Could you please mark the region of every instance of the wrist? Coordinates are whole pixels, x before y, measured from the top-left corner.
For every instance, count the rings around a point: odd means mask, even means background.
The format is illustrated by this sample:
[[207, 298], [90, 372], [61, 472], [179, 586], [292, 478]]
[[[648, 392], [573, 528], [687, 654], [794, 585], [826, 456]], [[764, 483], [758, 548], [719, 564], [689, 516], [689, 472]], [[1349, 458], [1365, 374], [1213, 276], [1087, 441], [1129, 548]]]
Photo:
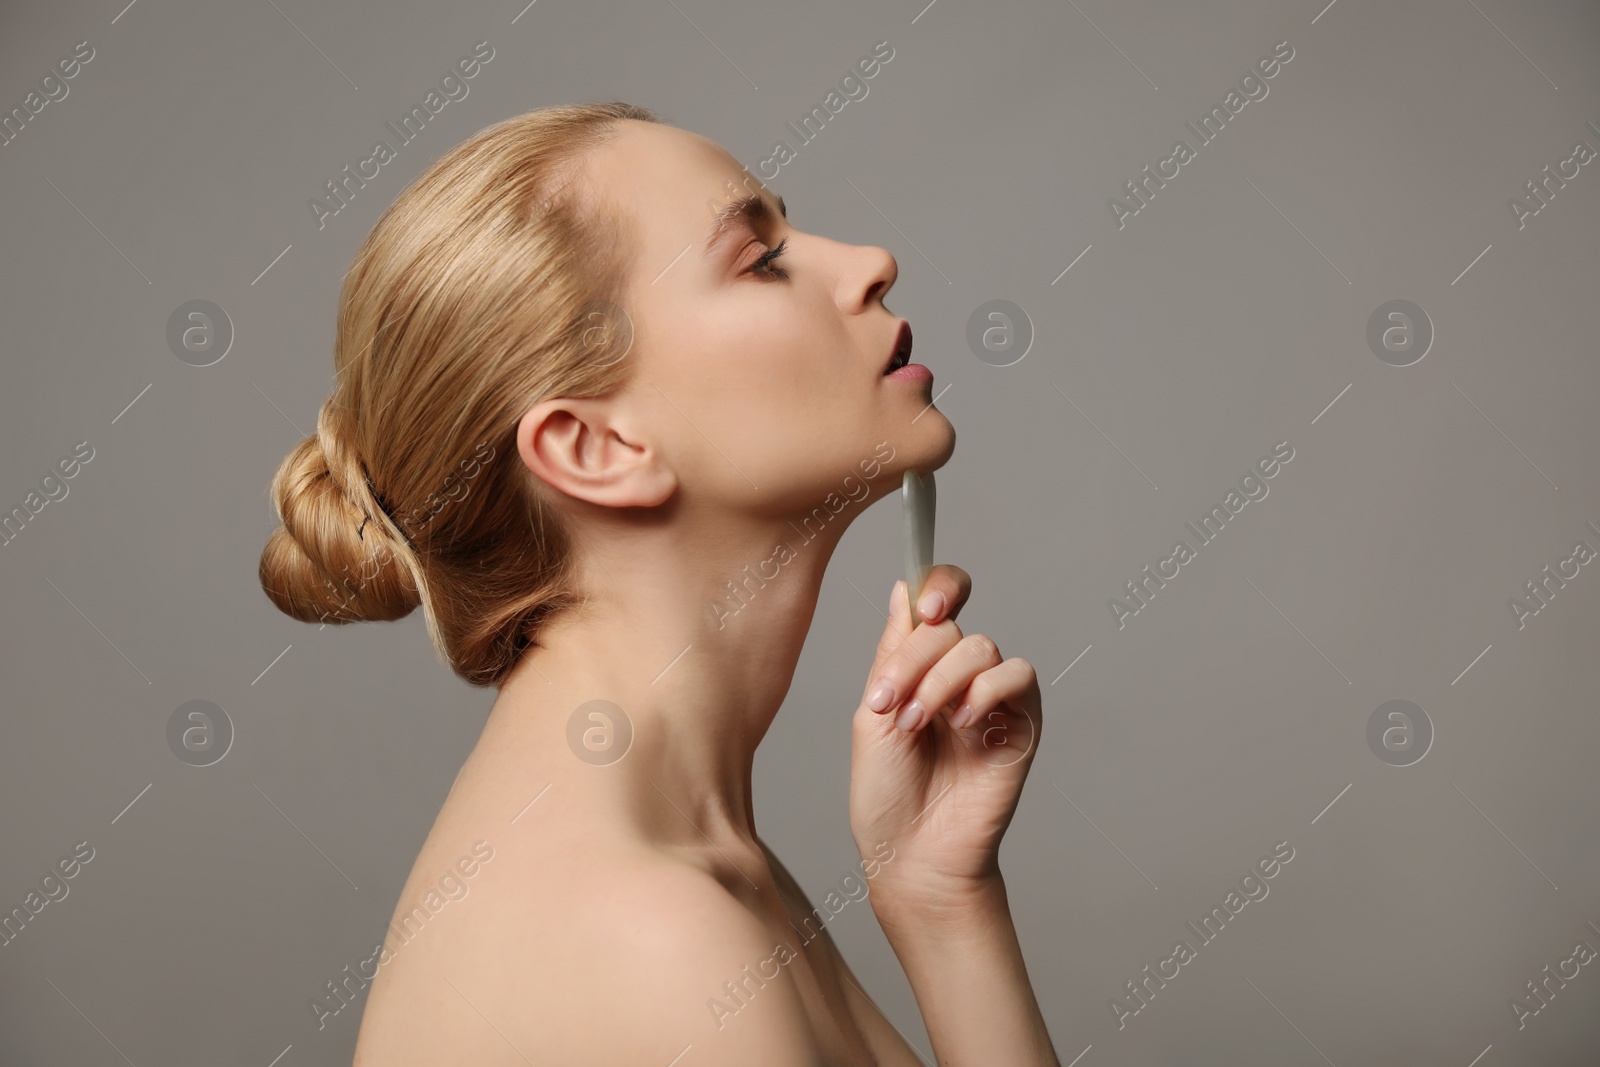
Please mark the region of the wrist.
[[1002, 879], [997, 874], [953, 893], [931, 896], [886, 894], [874, 904], [882, 928], [911, 985], [940, 1064], [978, 1064], [1003, 1063], [1033, 1067], [1060, 1067], [1030, 982]]
[[908, 866], [896, 872], [900, 877], [890, 879], [888, 870], [873, 888], [869, 899], [885, 935], [893, 940], [897, 934], [933, 932], [946, 939], [989, 930], [996, 915], [1010, 916], [1004, 880], [998, 868], [979, 876], [952, 877], [915, 871]]

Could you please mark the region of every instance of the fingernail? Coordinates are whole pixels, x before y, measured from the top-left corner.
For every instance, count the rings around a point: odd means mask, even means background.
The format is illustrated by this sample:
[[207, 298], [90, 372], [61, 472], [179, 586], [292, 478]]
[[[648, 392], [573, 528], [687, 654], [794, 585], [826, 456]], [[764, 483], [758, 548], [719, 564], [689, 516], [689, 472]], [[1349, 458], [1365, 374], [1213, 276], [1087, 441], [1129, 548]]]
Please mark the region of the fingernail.
[[867, 703], [871, 711], [882, 712], [892, 705], [895, 693], [894, 686], [888, 680], [880, 680], [869, 692]]
[[902, 581], [897, 580], [891, 588], [890, 605], [890, 610], [889, 612], [890, 618], [894, 618], [898, 614], [897, 601], [897, 594]]
[[945, 607], [945, 595], [939, 591], [930, 591], [921, 598], [918, 605], [919, 612], [924, 619], [937, 619]]
[[896, 719], [897, 728], [907, 731], [913, 729], [920, 721], [923, 709], [921, 702], [914, 699], [905, 705]]
[[975, 716], [975, 711], [970, 703], [963, 703], [951, 717], [951, 725], [957, 728], [965, 728]]

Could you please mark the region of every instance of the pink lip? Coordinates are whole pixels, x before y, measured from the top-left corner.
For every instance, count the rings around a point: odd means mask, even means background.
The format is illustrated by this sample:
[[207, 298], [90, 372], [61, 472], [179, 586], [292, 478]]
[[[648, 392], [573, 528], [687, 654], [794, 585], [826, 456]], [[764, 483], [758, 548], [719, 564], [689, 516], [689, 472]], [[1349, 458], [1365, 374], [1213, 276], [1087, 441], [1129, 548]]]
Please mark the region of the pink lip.
[[911, 381], [925, 381], [930, 382], [934, 379], [930, 369], [924, 365], [913, 363], [909, 363], [904, 366], [884, 376], [884, 378]]
[[896, 334], [894, 345], [891, 349], [888, 357], [885, 362], [886, 366], [893, 363], [895, 355], [903, 349], [909, 357], [912, 346], [912, 333], [909, 322], [902, 321], [899, 329]]

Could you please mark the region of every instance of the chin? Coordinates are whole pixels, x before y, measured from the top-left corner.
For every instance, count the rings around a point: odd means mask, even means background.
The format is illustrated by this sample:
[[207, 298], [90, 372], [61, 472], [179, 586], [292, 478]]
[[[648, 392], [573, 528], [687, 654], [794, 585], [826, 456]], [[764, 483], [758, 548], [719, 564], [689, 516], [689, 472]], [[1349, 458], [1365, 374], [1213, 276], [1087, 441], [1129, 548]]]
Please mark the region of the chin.
[[941, 414], [941, 419], [948, 428], [945, 438], [943, 448], [939, 450], [929, 469], [937, 469], [945, 464], [952, 457], [955, 450], [957, 437], [956, 431], [952, 423]]
[[915, 469], [927, 472], [937, 470], [947, 463], [955, 451], [957, 434], [953, 424], [936, 408], [929, 408], [913, 429], [922, 429], [924, 424], [929, 424], [922, 434], [915, 439], [907, 441], [896, 460], [896, 465], [906, 469]]
[[929, 409], [911, 429], [909, 433], [888, 441], [885, 448], [893, 447], [892, 457], [883, 461], [879, 477], [886, 491], [898, 491], [903, 475], [907, 470], [936, 471], [947, 463], [954, 453], [956, 440], [955, 429], [944, 415], [935, 409]]

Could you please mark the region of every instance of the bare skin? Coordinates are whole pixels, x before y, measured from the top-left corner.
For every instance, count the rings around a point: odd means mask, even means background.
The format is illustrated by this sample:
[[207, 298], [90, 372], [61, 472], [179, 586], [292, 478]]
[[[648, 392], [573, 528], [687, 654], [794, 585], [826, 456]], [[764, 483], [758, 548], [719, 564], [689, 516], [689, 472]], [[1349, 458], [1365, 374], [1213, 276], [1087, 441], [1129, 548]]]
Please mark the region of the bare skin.
[[[814, 906], [756, 832], [750, 783], [755, 751], [785, 699], [816, 606], [825, 566], [851, 520], [899, 486], [904, 469], [934, 470], [950, 458], [956, 436], [924, 383], [882, 378], [900, 323], [881, 303], [898, 271], [886, 250], [838, 243], [791, 227], [777, 200], [713, 142], [671, 127], [630, 122], [586, 160], [581, 182], [626, 213], [641, 242], [625, 305], [635, 331], [636, 379], [612, 397], [540, 401], [517, 424], [517, 455], [576, 529], [584, 607], [553, 620], [506, 682], [421, 851], [403, 890], [361, 1021], [355, 1067], [438, 1064], [675, 1064], [684, 1067], [912, 1067], [923, 1062], [874, 1005], [824, 929], [804, 925]], [[1059, 1066], [1023, 966], [996, 856], [1041, 733], [1040, 694], [1032, 667], [955, 624], [972, 588], [966, 571], [940, 564], [922, 589], [925, 620], [913, 628], [904, 582], [898, 584], [852, 720], [851, 826], [875, 912], [915, 991], [939, 1064]], [[707, 250], [712, 210], [756, 189], [770, 217], [739, 222]], [[729, 592], [783, 543], [795, 547], [774, 576], [771, 561], [738, 601]], [[885, 677], [896, 690], [886, 708], [871, 707], [867, 695]], [[792, 709], [844, 727], [847, 709]], [[756, 260], [787, 239], [779, 276]], [[894, 720], [913, 697], [925, 708], [901, 729]], [[1027, 742], [996, 754], [996, 735]]]

